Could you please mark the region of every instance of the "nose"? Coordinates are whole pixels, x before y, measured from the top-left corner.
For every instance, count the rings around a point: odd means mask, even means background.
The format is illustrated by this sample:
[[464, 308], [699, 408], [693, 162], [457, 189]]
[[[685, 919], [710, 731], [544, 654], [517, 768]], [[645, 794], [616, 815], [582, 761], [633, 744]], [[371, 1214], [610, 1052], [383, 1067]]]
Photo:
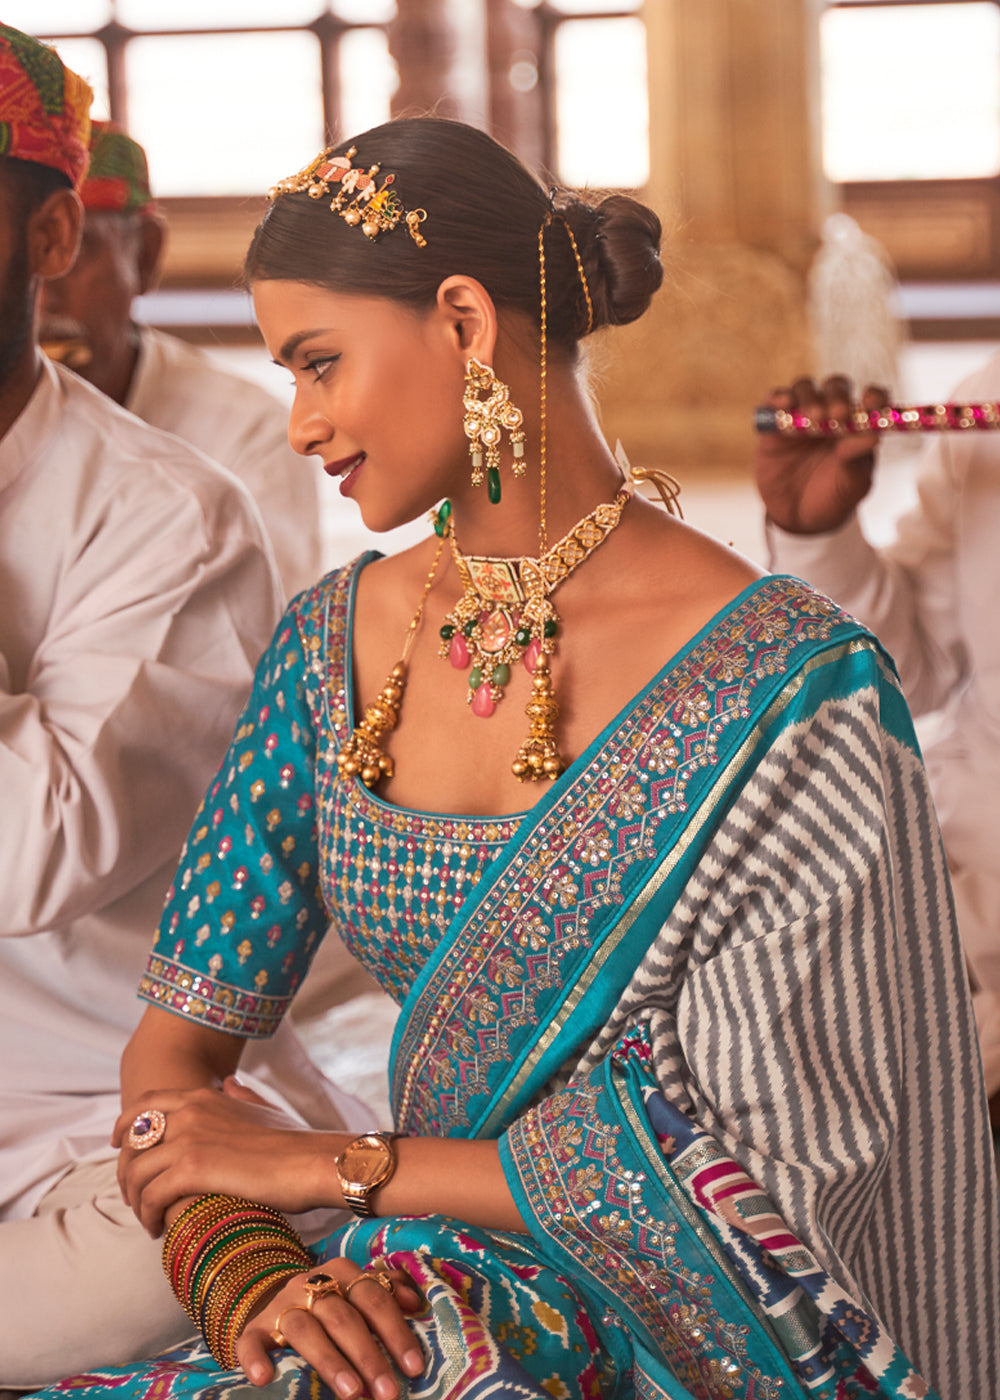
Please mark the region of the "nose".
[[289, 419], [288, 440], [293, 450], [300, 455], [309, 456], [322, 452], [323, 446], [333, 438], [333, 426], [307, 389], [300, 385], [296, 389]]

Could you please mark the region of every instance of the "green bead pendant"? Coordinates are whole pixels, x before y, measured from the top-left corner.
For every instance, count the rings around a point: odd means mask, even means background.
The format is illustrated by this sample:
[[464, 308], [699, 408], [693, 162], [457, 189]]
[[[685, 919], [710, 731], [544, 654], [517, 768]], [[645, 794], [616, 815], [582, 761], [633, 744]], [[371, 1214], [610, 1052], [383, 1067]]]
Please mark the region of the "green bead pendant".
[[545, 638], [550, 639], [554, 637], [558, 630], [558, 624], [555, 619], [549, 618], [544, 624], [544, 634]]
[[470, 689], [475, 690], [483, 683], [482, 671], [480, 667], [474, 667], [470, 673], [468, 683]]
[[491, 677], [491, 684], [498, 686], [506, 686], [510, 679], [510, 669], [508, 665], [503, 662], [494, 667]]
[[488, 498], [491, 503], [495, 505], [500, 503], [501, 499], [501, 483], [499, 471], [496, 467], [490, 467], [487, 472], [487, 484]]

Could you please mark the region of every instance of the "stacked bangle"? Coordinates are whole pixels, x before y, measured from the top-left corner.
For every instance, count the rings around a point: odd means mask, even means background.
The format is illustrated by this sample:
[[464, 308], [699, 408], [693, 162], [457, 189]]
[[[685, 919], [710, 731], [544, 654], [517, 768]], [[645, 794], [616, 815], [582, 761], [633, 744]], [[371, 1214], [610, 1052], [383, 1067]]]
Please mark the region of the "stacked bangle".
[[244, 1199], [214, 1194], [198, 1198], [181, 1213], [168, 1230], [163, 1243], [163, 1267], [174, 1292], [185, 1311], [200, 1330], [215, 1360], [227, 1370], [236, 1365], [235, 1347], [245, 1323], [259, 1302], [282, 1281], [312, 1267], [313, 1261], [299, 1236], [277, 1210]]

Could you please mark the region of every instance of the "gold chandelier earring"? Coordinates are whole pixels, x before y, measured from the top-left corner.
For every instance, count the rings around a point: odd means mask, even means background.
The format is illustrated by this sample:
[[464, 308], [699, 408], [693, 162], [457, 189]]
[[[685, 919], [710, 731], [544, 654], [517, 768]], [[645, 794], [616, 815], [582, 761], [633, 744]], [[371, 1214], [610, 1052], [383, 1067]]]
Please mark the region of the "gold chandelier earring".
[[501, 500], [500, 462], [500, 447], [504, 428], [510, 433], [514, 477], [522, 476], [526, 468], [523, 460], [525, 435], [522, 429], [523, 416], [520, 410], [510, 402], [510, 389], [495, 374], [491, 368], [473, 357], [466, 364], [463, 403], [465, 413], [464, 430], [469, 442], [473, 485], [481, 485], [484, 480], [484, 455], [486, 468], [485, 477], [490, 502], [497, 505]]

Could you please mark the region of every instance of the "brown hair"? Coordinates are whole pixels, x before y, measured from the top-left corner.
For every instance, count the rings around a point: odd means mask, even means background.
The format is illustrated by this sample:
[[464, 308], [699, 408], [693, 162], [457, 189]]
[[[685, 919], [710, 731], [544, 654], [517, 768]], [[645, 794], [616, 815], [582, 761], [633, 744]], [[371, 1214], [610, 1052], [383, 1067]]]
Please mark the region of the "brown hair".
[[245, 261], [245, 280], [294, 279], [342, 292], [384, 297], [423, 310], [433, 305], [439, 284], [459, 272], [480, 280], [498, 307], [518, 311], [539, 325], [538, 232], [550, 212], [558, 213], [545, 232], [549, 337], [554, 345], [570, 348], [587, 332], [587, 307], [564, 218], [577, 242], [593, 307], [593, 328], [633, 321], [645, 311], [664, 274], [659, 257], [661, 226], [657, 215], [636, 200], [620, 194], [594, 198], [562, 192], [551, 197], [512, 154], [482, 131], [456, 121], [431, 116], [395, 119], [338, 145], [335, 155], [357, 146], [356, 164], [367, 168], [378, 161], [382, 174], [394, 174], [394, 188], [407, 209], [423, 208], [428, 216], [420, 228], [428, 246], [417, 247], [402, 224], [373, 241], [329, 210], [329, 198], [313, 199], [305, 191], [279, 195], [256, 230]]

